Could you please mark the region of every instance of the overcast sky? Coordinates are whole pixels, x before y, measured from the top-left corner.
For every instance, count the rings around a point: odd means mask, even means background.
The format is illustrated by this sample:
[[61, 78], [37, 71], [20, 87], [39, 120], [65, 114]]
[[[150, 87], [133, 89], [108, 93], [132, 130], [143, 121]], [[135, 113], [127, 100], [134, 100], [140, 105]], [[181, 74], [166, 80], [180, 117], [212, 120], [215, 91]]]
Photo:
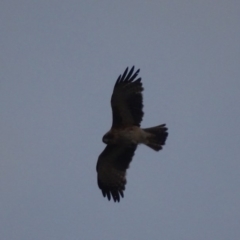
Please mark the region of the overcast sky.
[[[174, 0], [131, 1], [27, 0], [1, 0], [0, 7], [0, 62], [0, 200], [0, 240], [93, 240], [97, 239], [180, 240], [236, 240], [240, 239], [240, 52], [240, 1], [186, 1]], [[125, 68], [133, 65], [140, 70], [144, 89], [144, 111], [143, 128], [166, 123], [169, 129], [169, 137], [162, 151], [155, 152], [145, 146], [139, 146], [128, 171], [125, 196], [120, 203], [109, 202], [98, 189], [96, 175], [96, 161], [105, 146], [101, 140], [103, 135], [111, 126], [110, 98], [115, 81]]]

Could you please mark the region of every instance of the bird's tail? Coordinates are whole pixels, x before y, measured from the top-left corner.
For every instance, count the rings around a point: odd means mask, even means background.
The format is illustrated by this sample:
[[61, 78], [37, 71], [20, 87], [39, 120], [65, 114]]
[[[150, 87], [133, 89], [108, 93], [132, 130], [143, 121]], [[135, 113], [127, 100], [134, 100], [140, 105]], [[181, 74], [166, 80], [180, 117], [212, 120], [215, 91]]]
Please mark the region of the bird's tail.
[[145, 128], [143, 129], [147, 134], [147, 136], [145, 144], [149, 147], [156, 151], [157, 151], [161, 150], [163, 145], [164, 145], [168, 135], [167, 129], [168, 130], [165, 124], [163, 124], [161, 125], [149, 128]]

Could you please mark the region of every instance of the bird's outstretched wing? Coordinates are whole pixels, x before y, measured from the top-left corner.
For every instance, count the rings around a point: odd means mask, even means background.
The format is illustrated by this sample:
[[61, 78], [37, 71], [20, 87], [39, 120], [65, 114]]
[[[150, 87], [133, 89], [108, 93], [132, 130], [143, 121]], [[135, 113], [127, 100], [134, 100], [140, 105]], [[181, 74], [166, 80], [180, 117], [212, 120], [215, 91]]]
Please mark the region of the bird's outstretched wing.
[[111, 99], [112, 112], [113, 120], [112, 127], [123, 127], [136, 125], [134, 126], [140, 126], [143, 116], [143, 100], [142, 93], [143, 89], [141, 81], [141, 78], [137, 78], [138, 74], [140, 70], [138, 69], [134, 74], [134, 65], [129, 72], [127, 67], [123, 74], [119, 76], [115, 84], [113, 92]]
[[98, 174], [98, 187], [102, 190], [103, 196], [108, 198], [108, 200], [112, 199], [119, 202], [121, 197], [124, 197], [124, 193], [126, 182], [126, 171], [134, 155], [137, 145], [107, 145], [103, 152], [99, 156], [96, 169]]

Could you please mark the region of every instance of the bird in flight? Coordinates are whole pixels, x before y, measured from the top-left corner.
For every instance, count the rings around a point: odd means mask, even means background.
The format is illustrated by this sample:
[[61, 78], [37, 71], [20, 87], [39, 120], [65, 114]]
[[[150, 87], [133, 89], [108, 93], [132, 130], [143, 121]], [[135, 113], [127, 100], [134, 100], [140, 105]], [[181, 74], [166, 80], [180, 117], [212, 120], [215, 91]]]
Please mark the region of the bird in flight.
[[143, 116], [143, 98], [142, 94], [143, 90], [141, 78], [137, 78], [140, 70], [139, 68], [134, 74], [134, 65], [129, 72], [127, 67], [123, 74], [119, 76], [115, 84], [111, 98], [112, 116], [112, 128], [103, 136], [102, 141], [107, 145], [100, 155], [96, 166], [98, 185], [102, 192], [103, 196], [108, 198], [108, 200], [114, 199], [112, 200], [119, 202], [122, 196], [123, 199], [126, 182], [126, 172], [137, 148], [138, 144], [144, 144], [156, 151], [161, 150], [167, 138], [168, 134], [166, 125], [164, 124], [148, 128], [141, 128], [140, 126]]

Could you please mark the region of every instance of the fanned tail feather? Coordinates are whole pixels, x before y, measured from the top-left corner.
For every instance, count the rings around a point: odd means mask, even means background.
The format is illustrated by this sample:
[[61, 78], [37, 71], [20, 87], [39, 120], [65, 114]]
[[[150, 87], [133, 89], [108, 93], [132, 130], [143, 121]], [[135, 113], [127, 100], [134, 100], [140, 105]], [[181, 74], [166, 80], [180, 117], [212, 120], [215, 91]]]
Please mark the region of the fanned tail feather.
[[168, 131], [168, 129], [165, 124], [163, 124], [161, 125], [149, 128], [144, 128], [143, 130], [147, 133], [148, 133], [147, 139], [145, 143], [146, 145], [156, 151], [157, 151], [161, 150], [163, 145], [164, 145], [168, 135], [167, 129]]

